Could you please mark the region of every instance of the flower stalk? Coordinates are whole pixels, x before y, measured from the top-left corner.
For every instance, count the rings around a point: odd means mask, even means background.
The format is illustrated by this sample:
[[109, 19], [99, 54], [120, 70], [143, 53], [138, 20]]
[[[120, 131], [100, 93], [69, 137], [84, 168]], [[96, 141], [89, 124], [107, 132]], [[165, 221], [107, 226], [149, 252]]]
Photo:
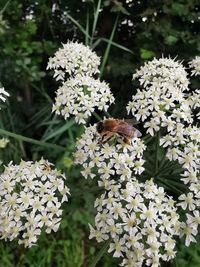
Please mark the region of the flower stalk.
[[159, 150], [160, 135], [160, 131], [157, 132], [155, 138], [156, 136], [155, 140], [156, 138], [155, 145], [155, 164], [154, 175], [155, 177], [158, 171], [158, 164]]
[[47, 148], [51, 148], [53, 149], [65, 151], [65, 148], [55, 144], [52, 144], [50, 143], [37, 140], [27, 137], [14, 133], [7, 131], [3, 129], [0, 129], [0, 135], [4, 135], [15, 138], [16, 139], [20, 141], [24, 141], [30, 143], [40, 146], [46, 147]]
[[106, 241], [98, 253], [89, 267], [95, 267], [96, 265], [102, 257], [107, 250], [111, 240], [110, 239]]

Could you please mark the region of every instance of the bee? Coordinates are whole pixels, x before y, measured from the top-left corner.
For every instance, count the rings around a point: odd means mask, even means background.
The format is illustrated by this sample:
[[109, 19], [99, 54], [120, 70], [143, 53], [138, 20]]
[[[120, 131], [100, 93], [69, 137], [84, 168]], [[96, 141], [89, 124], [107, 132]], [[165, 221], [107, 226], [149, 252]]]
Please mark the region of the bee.
[[44, 170], [48, 171], [46, 172], [51, 172], [52, 170], [50, 165], [45, 162], [43, 165], [44, 165]]
[[117, 134], [123, 137], [123, 139], [124, 143], [129, 144], [130, 146], [132, 138], [136, 137], [140, 137], [141, 135], [140, 131], [133, 127], [129, 121], [131, 121], [130, 120], [112, 119], [105, 119], [105, 120], [98, 122], [96, 128], [98, 133], [101, 135], [102, 139], [102, 143], [104, 143], [108, 141], [110, 139]]

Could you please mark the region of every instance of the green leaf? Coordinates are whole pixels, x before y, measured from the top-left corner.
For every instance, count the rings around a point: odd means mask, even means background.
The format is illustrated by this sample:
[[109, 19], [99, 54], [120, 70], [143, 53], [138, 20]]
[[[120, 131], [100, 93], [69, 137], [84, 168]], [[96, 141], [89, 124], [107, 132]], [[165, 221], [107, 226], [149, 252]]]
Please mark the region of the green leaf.
[[166, 35], [165, 42], [166, 44], [170, 45], [174, 45], [178, 40], [179, 39], [175, 36], [171, 35], [167, 36]]
[[41, 146], [51, 149], [55, 149], [65, 151], [65, 148], [61, 146], [54, 144], [49, 143], [42, 141], [27, 137], [17, 134], [4, 130], [5, 129], [0, 129], [0, 135], [3, 135], [11, 137], [16, 139], [22, 141], [34, 144], [40, 146]]
[[187, 5], [178, 3], [173, 3], [172, 6], [172, 11], [174, 15], [178, 15], [180, 16], [188, 14], [188, 9]]
[[98, 46], [101, 42], [102, 41], [108, 43], [110, 42], [111, 44], [112, 45], [120, 49], [129, 53], [133, 54], [133, 51], [124, 46], [117, 43], [109, 40], [110, 39], [104, 38], [100, 38], [94, 43], [93, 43], [92, 47], [93, 49]]
[[58, 135], [61, 135], [63, 133], [75, 124], [75, 122], [76, 121], [72, 120], [68, 122], [61, 127], [59, 128], [55, 131], [54, 132], [49, 134], [49, 135], [42, 140], [46, 141]]
[[73, 22], [85, 36], [87, 36], [88, 39], [91, 39], [90, 35], [88, 33], [78, 21], [74, 19], [71, 15], [67, 14], [67, 18]]
[[149, 50], [148, 50], [141, 48], [140, 51], [140, 57], [145, 60], [150, 59], [152, 59], [155, 55], [155, 53], [153, 51]]
[[130, 13], [126, 10], [121, 2], [116, 1], [115, 0], [114, 5], [111, 9], [111, 12], [121, 12], [121, 13], [126, 15], [130, 15]]

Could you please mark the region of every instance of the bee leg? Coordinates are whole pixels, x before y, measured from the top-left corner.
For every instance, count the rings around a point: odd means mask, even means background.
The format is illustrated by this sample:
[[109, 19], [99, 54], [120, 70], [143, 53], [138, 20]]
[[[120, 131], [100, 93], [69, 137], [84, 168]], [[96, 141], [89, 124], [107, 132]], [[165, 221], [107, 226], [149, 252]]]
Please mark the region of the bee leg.
[[106, 142], [110, 140], [108, 139], [111, 139], [114, 135], [115, 133], [110, 132], [106, 132], [102, 137], [102, 143], [106, 143]]
[[124, 140], [123, 138], [124, 143], [125, 143], [129, 145], [131, 144], [131, 140], [128, 138], [124, 136]]

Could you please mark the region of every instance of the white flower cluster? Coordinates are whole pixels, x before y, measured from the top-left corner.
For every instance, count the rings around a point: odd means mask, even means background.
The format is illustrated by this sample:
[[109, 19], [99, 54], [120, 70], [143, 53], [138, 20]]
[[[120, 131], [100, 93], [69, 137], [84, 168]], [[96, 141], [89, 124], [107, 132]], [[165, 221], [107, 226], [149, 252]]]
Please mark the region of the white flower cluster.
[[62, 213], [61, 205], [63, 202], [68, 200], [67, 196], [69, 193], [68, 187], [64, 185], [65, 176], [58, 171], [51, 168], [53, 166], [46, 160], [42, 159], [39, 161], [34, 163], [30, 161], [26, 162], [22, 161], [19, 165], [13, 165], [12, 162], [8, 165], [0, 176], [0, 233], [1, 239], [10, 239], [8, 240], [18, 239], [18, 243], [22, 244], [26, 247], [30, 247], [37, 242], [38, 237], [41, 233], [41, 229], [45, 229], [46, 233], [50, 233], [52, 230], [57, 231], [59, 227]]
[[159, 260], [168, 261], [174, 258], [176, 253], [175, 248], [176, 243], [174, 237], [179, 234], [180, 225], [179, 218], [172, 197], [167, 196], [162, 187], [158, 187], [152, 179], [142, 183], [131, 180], [126, 183], [118, 183], [113, 180], [108, 181], [105, 193], [94, 202], [98, 212], [95, 218], [95, 229], [90, 224], [90, 238], [95, 237], [99, 243], [110, 238], [111, 241], [108, 252], [113, 252], [113, 256], [122, 258], [121, 266], [132, 267], [141, 267], [144, 263], [148, 266], [156, 267], [161, 265]]
[[89, 76], [85, 76], [77, 75], [76, 77], [69, 79], [57, 90], [56, 95], [55, 103], [53, 106], [53, 110], [57, 114], [61, 114], [66, 119], [71, 115], [75, 115], [75, 121], [78, 123], [86, 123], [87, 118], [91, 116], [95, 109], [96, 108], [107, 111], [110, 104], [114, 102], [114, 98], [111, 93], [109, 86], [105, 82], [101, 82], [99, 79], [95, 79]]
[[160, 59], [153, 59], [152, 61], [148, 62], [133, 75], [133, 78], [139, 78], [140, 85], [143, 86], [143, 89], [138, 89], [136, 95], [133, 95], [132, 100], [128, 104], [127, 109], [128, 113], [132, 113], [137, 120], [145, 121], [144, 126], [149, 134], [153, 136], [161, 127], [167, 127], [168, 132], [176, 123], [182, 121], [191, 122], [192, 120], [191, 110], [188, 102], [185, 98], [184, 91], [190, 90], [188, 89], [189, 82], [187, 78], [187, 74], [182, 64], [169, 58], [162, 58]]
[[[139, 78], [140, 84], [145, 88], [142, 90], [138, 89], [137, 93], [133, 97], [133, 101], [129, 102], [127, 109], [139, 120], [146, 121], [143, 126], [147, 128], [147, 133], [153, 135], [162, 127], [166, 128], [166, 134], [160, 138], [160, 145], [167, 149], [166, 157], [171, 161], [178, 161], [183, 168], [183, 172], [181, 180], [188, 185], [189, 189], [188, 193], [179, 196], [180, 203], [176, 204], [186, 211], [185, 220], [181, 226], [181, 234], [186, 237], [185, 243], [188, 247], [189, 243], [195, 241], [194, 237], [198, 232], [198, 225], [200, 222], [196, 217], [200, 206], [200, 195], [197, 189], [199, 182], [200, 153], [199, 149], [200, 145], [200, 132], [198, 127], [192, 126], [193, 122], [193, 117], [192, 110], [198, 110], [200, 103], [200, 90], [196, 90], [190, 95], [184, 93], [189, 90], [189, 82], [187, 78], [187, 73], [181, 64], [171, 59], [166, 59], [162, 58], [158, 60], [156, 59], [147, 63], [136, 72], [133, 78]], [[197, 118], [199, 117], [199, 113], [197, 113]], [[191, 220], [195, 217], [194, 221]]]
[[192, 75], [196, 75], [194, 76], [200, 75], [200, 56], [196, 56], [194, 59], [189, 62], [189, 64], [190, 68], [194, 69], [192, 71]]
[[[185, 70], [182, 64], [169, 58], [160, 58], [147, 63], [136, 72], [133, 78], [138, 78], [143, 89], [138, 89], [136, 94], [126, 108], [138, 120], [142, 121], [149, 134], [153, 136], [161, 127], [164, 134], [160, 139], [160, 145], [166, 149], [166, 157], [171, 161], [177, 161], [182, 167], [183, 171], [180, 178], [188, 189], [179, 196], [176, 206], [173, 198], [166, 195], [163, 188], [154, 184], [153, 179], [140, 184], [137, 179], [144, 170], [143, 152], [146, 148], [142, 141], [137, 138], [132, 139], [131, 145], [125, 144], [120, 136], [116, 135], [106, 143], [102, 143], [102, 138], [98, 132], [95, 125], [87, 128], [82, 136], [77, 142], [77, 150], [74, 155], [76, 164], [81, 164], [83, 168], [82, 174], [85, 178], [99, 176], [98, 185], [106, 190], [104, 194], [96, 200], [97, 214], [95, 220], [95, 229], [90, 225], [91, 232], [90, 238], [95, 237], [98, 242], [111, 239], [109, 252], [114, 252], [114, 257], [123, 257], [122, 266], [130, 267], [148, 266], [160, 266], [160, 260], [169, 261], [175, 257], [175, 241], [174, 236], [184, 236], [186, 246], [195, 241], [195, 237], [199, 231], [200, 219], [200, 188], [199, 184], [200, 154], [200, 129], [195, 125], [196, 119], [192, 111], [199, 117], [198, 109], [200, 105], [200, 90], [196, 90], [189, 96], [189, 81]], [[184, 212], [185, 216], [179, 221], [178, 211]]]
[[75, 121], [80, 124], [85, 124], [87, 120], [95, 110], [95, 108], [106, 111], [110, 105], [115, 101], [109, 87], [106, 83], [94, 78], [93, 75], [100, 72], [99, 71], [98, 67], [100, 63], [100, 58], [87, 47], [76, 42], [69, 42], [63, 45], [63, 48], [58, 50], [53, 58], [50, 58], [47, 68], [50, 69], [54, 69], [55, 73], [54, 76], [57, 80], [61, 80], [63, 83], [61, 87], [57, 90], [56, 95], [55, 103], [53, 106], [53, 111], [57, 114], [62, 115], [66, 120], [71, 115], [75, 116]]
[[99, 73], [100, 58], [96, 55], [96, 53], [91, 51], [90, 48], [80, 43], [76, 42], [68, 42], [67, 44], [63, 44], [63, 47], [61, 48], [56, 52], [54, 57], [49, 58], [49, 63], [48, 61], [47, 69], [53, 69], [54, 71], [54, 77], [58, 80], [64, 81], [65, 79], [65, 75], [67, 74], [71, 76], [76, 76], [77, 74], [86, 75], [84, 74], [91, 76], [94, 74]]
[[106, 186], [108, 180], [114, 178], [112, 177], [117, 177], [118, 181], [127, 181], [135, 179], [136, 175], [140, 175], [144, 170], [143, 166], [144, 162], [143, 158], [142, 160], [143, 152], [146, 148], [141, 139], [137, 138], [133, 138], [131, 145], [128, 145], [123, 142], [120, 136], [116, 136], [116, 144], [114, 145], [107, 142], [104, 144], [102, 144], [102, 138], [98, 133], [96, 129], [96, 125], [86, 128], [85, 132], [77, 142], [76, 147], [76, 151], [74, 155], [76, 164], [81, 164], [83, 168], [82, 175], [86, 178], [94, 178], [98, 174], [101, 180], [100, 184]]
[[9, 93], [6, 92], [4, 88], [0, 88], [0, 100], [4, 102], [6, 101], [6, 96], [9, 96]]
[[186, 223], [182, 223], [182, 237], [184, 234], [186, 238], [185, 241], [186, 246], [189, 246], [190, 242], [195, 242], [194, 236], [196, 236], [198, 232], [198, 227], [200, 223], [200, 217], [199, 213], [200, 205], [200, 185], [199, 187], [200, 176], [199, 172], [200, 168], [200, 149], [199, 151], [200, 143], [200, 131], [198, 127], [194, 126], [190, 126], [186, 127], [182, 124], [178, 123], [171, 132], [166, 135], [160, 140], [160, 144], [167, 148], [167, 153], [166, 155], [169, 160], [177, 160], [182, 167], [183, 168], [183, 172], [181, 180], [187, 185], [189, 189], [187, 194], [181, 194], [179, 197], [180, 202], [177, 205], [187, 212], [185, 213], [186, 219]]

